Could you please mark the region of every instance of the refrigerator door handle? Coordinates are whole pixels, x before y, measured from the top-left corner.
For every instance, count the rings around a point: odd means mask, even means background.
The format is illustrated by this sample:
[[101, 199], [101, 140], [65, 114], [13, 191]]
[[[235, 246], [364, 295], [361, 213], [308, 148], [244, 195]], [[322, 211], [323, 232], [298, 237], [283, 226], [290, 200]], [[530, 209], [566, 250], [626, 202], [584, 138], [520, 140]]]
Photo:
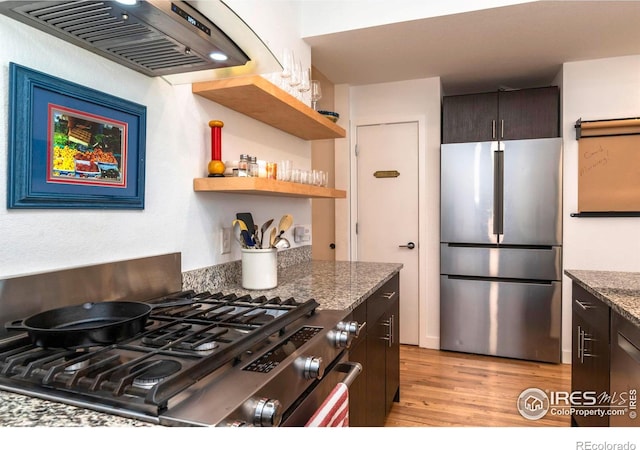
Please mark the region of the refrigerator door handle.
[[507, 282], [519, 284], [535, 285], [544, 286], [550, 286], [557, 281], [549, 280], [528, 279], [524, 278], [509, 278], [486, 276], [453, 275], [441, 275], [449, 280], [463, 280], [472, 281], [495, 282]]
[[493, 230], [494, 234], [498, 235], [498, 242], [500, 242], [500, 237], [503, 233], [503, 221], [504, 217], [503, 213], [504, 199], [504, 151], [498, 150], [494, 152], [494, 197], [493, 220]]

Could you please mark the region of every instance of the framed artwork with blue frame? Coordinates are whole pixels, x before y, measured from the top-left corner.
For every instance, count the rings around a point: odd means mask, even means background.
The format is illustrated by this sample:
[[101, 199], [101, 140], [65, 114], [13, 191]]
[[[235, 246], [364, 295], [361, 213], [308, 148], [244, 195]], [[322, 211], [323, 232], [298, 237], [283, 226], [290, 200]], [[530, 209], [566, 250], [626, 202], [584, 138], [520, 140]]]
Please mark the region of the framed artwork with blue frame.
[[146, 106], [141, 105], [10, 62], [9, 74], [9, 146], [7, 208], [144, 209], [146, 124]]

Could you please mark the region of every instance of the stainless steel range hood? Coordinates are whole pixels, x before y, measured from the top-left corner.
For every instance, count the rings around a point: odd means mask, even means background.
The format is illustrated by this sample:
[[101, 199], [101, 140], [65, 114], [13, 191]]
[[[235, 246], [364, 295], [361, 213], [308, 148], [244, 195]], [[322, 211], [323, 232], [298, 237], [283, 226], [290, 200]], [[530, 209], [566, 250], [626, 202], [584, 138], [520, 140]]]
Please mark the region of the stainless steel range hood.
[[[279, 63], [254, 32], [221, 1], [206, 2], [206, 9], [218, 17], [207, 17], [189, 3], [183, 1], [147, 0], [128, 5], [115, 1], [82, 0], [48, 1], [0, 1], [0, 13], [107, 58], [149, 76], [163, 76], [171, 82], [179, 83], [193, 81], [188, 77], [178, 76], [187, 73], [198, 72], [204, 80], [254, 72], [257, 65], [252, 59], [251, 52], [264, 60], [262, 65], [264, 72], [277, 70]], [[226, 60], [213, 60], [212, 55], [226, 55]], [[239, 44], [232, 39], [231, 34], [239, 36], [243, 42]], [[224, 21], [224, 28], [217, 23], [219, 19]], [[172, 80], [170, 75], [179, 75]]]

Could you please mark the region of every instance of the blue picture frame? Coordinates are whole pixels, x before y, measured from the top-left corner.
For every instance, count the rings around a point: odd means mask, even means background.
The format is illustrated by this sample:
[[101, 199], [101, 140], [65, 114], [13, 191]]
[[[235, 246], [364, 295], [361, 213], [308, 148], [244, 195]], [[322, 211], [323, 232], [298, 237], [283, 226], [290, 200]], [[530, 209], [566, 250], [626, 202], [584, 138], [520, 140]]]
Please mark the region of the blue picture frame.
[[7, 207], [11, 209], [33, 208], [124, 209], [144, 209], [146, 124], [146, 106], [70, 82], [11, 62], [9, 66], [9, 122]]

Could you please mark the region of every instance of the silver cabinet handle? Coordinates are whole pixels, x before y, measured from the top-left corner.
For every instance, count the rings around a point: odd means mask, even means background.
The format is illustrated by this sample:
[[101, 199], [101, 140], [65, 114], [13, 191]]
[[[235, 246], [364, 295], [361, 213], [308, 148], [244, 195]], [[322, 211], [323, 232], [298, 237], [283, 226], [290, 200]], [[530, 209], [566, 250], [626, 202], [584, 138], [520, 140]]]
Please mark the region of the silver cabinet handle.
[[590, 303], [583, 301], [582, 301], [578, 299], [574, 299], [574, 302], [584, 310], [592, 309], [593, 307]]
[[492, 120], [492, 139], [495, 140], [496, 138], [496, 119]]
[[580, 325], [577, 326], [578, 336], [577, 334], [578, 342], [578, 350], [577, 348], [578, 354], [578, 358], [582, 364], [583, 360], [583, 340], [582, 342], [583, 333], [582, 329]]
[[394, 292], [389, 292], [381, 294], [381, 297], [386, 298], [384, 299], [391, 300], [396, 294], [395, 290]]
[[386, 327], [388, 328], [386, 336], [379, 338], [382, 340], [387, 341], [388, 348], [389, 346], [390, 348], [395, 341], [394, 338], [394, 329], [395, 315], [391, 315], [388, 319], [382, 322], [381, 321], [381, 325]]
[[394, 329], [395, 315], [392, 315], [390, 319], [390, 331], [389, 329], [390, 336], [389, 343], [389, 347], [391, 347], [394, 342]]
[[387, 331], [385, 336], [379, 338], [382, 340], [387, 341], [387, 346], [391, 346], [392, 335], [391, 334], [391, 329], [392, 325], [391, 318], [390, 318], [380, 323], [382, 326], [387, 327]]
[[590, 341], [598, 341], [589, 334], [587, 333], [578, 325], [579, 340], [578, 345], [579, 345], [578, 350], [578, 356], [581, 363], [584, 363], [584, 358], [589, 357], [594, 357], [597, 356], [593, 354], [588, 350], [586, 349], [585, 342]]
[[502, 140], [504, 137], [504, 119], [502, 119], [501, 122], [501, 132], [500, 136]]

